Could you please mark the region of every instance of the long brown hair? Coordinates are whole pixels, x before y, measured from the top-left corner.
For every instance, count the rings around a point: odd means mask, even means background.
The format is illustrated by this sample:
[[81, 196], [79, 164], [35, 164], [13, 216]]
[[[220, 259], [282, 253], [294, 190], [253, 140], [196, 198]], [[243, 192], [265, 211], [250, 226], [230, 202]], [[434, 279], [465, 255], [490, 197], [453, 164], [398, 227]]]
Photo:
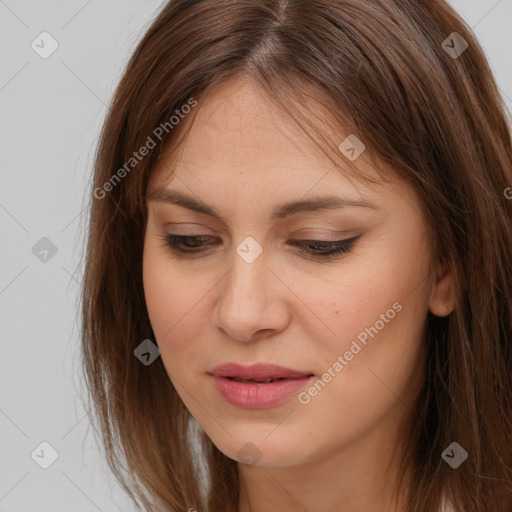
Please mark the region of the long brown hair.
[[[144, 198], [149, 176], [159, 156], [181, 129], [176, 117], [182, 118], [205, 94], [221, 82], [244, 75], [255, 81], [276, 102], [338, 163], [351, 165], [336, 147], [349, 132], [357, 135], [369, 152], [409, 181], [420, 197], [431, 242], [433, 259], [452, 268], [457, 290], [456, 309], [446, 318], [428, 315], [426, 378], [410, 425], [404, 434], [408, 444], [402, 467], [412, 469], [413, 480], [407, 492], [409, 512], [437, 512], [443, 492], [464, 512], [512, 512], [512, 199], [512, 156], [510, 118], [483, 52], [468, 25], [442, 0], [172, 0], [164, 6], [135, 50], [116, 91], [103, 128], [95, 162], [82, 296], [82, 356], [88, 395], [110, 467], [134, 502], [147, 511], [237, 511], [239, 486], [236, 462], [222, 454], [205, 435], [201, 436], [201, 459], [191, 449], [194, 420], [182, 403], [159, 358], [146, 367], [133, 353], [144, 339], [155, 340], [146, 309], [142, 280], [142, 252], [147, 212]], [[326, 105], [334, 122], [349, 129], [338, 141], [328, 139], [307, 114], [310, 97]], [[454, 440], [468, 452], [467, 460], [454, 470], [440, 456]]]

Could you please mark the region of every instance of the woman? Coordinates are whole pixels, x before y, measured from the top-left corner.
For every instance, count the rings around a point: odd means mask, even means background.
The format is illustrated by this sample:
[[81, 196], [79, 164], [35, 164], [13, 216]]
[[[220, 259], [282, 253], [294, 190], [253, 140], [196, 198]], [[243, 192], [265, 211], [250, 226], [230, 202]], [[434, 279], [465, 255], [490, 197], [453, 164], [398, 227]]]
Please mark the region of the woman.
[[512, 508], [511, 390], [512, 274], [512, 148], [508, 115], [485, 57], [471, 30], [444, 1], [328, 0], [174, 0], [164, 7], [137, 47], [118, 88], [103, 129], [95, 168], [83, 298], [82, 346], [87, 383], [110, 466], [133, 500], [149, 511], [259, 512], [265, 510], [436, 512], [440, 510], [511, 512]]

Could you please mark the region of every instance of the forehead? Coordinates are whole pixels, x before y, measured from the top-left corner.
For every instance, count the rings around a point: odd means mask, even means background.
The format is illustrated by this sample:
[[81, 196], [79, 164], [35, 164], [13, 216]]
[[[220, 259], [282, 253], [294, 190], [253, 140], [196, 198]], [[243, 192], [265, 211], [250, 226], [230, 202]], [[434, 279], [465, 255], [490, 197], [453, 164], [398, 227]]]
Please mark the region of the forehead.
[[[214, 183], [228, 191], [242, 176], [246, 184], [256, 192], [259, 184], [268, 192], [269, 187], [291, 188], [298, 183], [305, 194], [304, 186], [312, 187], [321, 180], [325, 186], [331, 187], [341, 179], [354, 184], [354, 175], [348, 161], [341, 154], [337, 155], [342, 165], [336, 165], [307, 134], [295, 120], [281, 109], [259, 88], [250, 81], [238, 79], [222, 84], [203, 97], [193, 115], [184, 117], [151, 174], [149, 188], [165, 186], [173, 179], [175, 171], [179, 176], [188, 176], [195, 182]], [[323, 103], [308, 94], [308, 107], [301, 110], [321, 133], [331, 138], [335, 147], [351, 133], [334, 128], [335, 122], [326, 123], [330, 115]], [[367, 175], [378, 177], [364, 151], [352, 165]]]

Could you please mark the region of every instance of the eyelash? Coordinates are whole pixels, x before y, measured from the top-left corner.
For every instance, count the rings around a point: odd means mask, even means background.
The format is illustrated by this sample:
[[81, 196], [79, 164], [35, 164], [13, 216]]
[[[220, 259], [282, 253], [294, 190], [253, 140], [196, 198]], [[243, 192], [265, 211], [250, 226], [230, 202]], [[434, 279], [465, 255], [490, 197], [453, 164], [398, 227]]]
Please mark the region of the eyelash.
[[[299, 246], [302, 252], [307, 253], [315, 258], [324, 259], [332, 259], [341, 257], [344, 254], [349, 252], [359, 237], [360, 236], [349, 239], [329, 241], [323, 240], [292, 240], [291, 245]], [[197, 241], [203, 239], [207, 239], [212, 237], [197, 235], [176, 235], [169, 234], [161, 236], [165, 241], [164, 246], [170, 249], [177, 257], [186, 258], [190, 258], [197, 254], [205, 251], [202, 250], [184, 250], [178, 248], [179, 243], [192, 240]], [[323, 246], [323, 249], [314, 248], [308, 247], [311, 245], [313, 246], [318, 245]], [[331, 249], [326, 252], [320, 253], [316, 250], [326, 250], [325, 246]]]

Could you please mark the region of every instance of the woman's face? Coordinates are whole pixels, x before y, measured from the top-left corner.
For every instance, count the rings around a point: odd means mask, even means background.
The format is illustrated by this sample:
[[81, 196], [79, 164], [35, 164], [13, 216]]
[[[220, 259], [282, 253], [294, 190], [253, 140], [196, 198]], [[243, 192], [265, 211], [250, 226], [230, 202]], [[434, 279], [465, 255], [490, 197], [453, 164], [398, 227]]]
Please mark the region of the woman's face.
[[[204, 101], [184, 145], [155, 168], [148, 187], [148, 215], [143, 262], [144, 289], [149, 316], [166, 371], [187, 408], [221, 451], [236, 460], [261, 466], [280, 467], [298, 465], [356, 445], [364, 439], [376, 448], [384, 441], [393, 440], [402, 417], [408, 413], [423, 378], [422, 367], [424, 329], [428, 309], [442, 300], [429, 286], [430, 254], [417, 196], [401, 181], [371, 187], [346, 179], [348, 169], [337, 168], [291, 120], [282, 116], [247, 82], [233, 82], [218, 88]], [[244, 367], [257, 363], [278, 365], [297, 373], [291, 374], [270, 368], [270, 373], [244, 373], [236, 368], [223, 372], [234, 377], [288, 377], [273, 383], [242, 382], [218, 375], [217, 366], [233, 362]], [[282, 207], [286, 204], [308, 202], [330, 196], [347, 202], [334, 208]], [[373, 173], [363, 153], [354, 163], [362, 170]], [[188, 197], [188, 207], [176, 204], [177, 194]], [[341, 249], [336, 255], [322, 256], [334, 247]], [[174, 251], [167, 243], [167, 235], [173, 235]], [[193, 203], [204, 205], [201, 212], [191, 207]], [[331, 246], [329, 241], [354, 240]]]

